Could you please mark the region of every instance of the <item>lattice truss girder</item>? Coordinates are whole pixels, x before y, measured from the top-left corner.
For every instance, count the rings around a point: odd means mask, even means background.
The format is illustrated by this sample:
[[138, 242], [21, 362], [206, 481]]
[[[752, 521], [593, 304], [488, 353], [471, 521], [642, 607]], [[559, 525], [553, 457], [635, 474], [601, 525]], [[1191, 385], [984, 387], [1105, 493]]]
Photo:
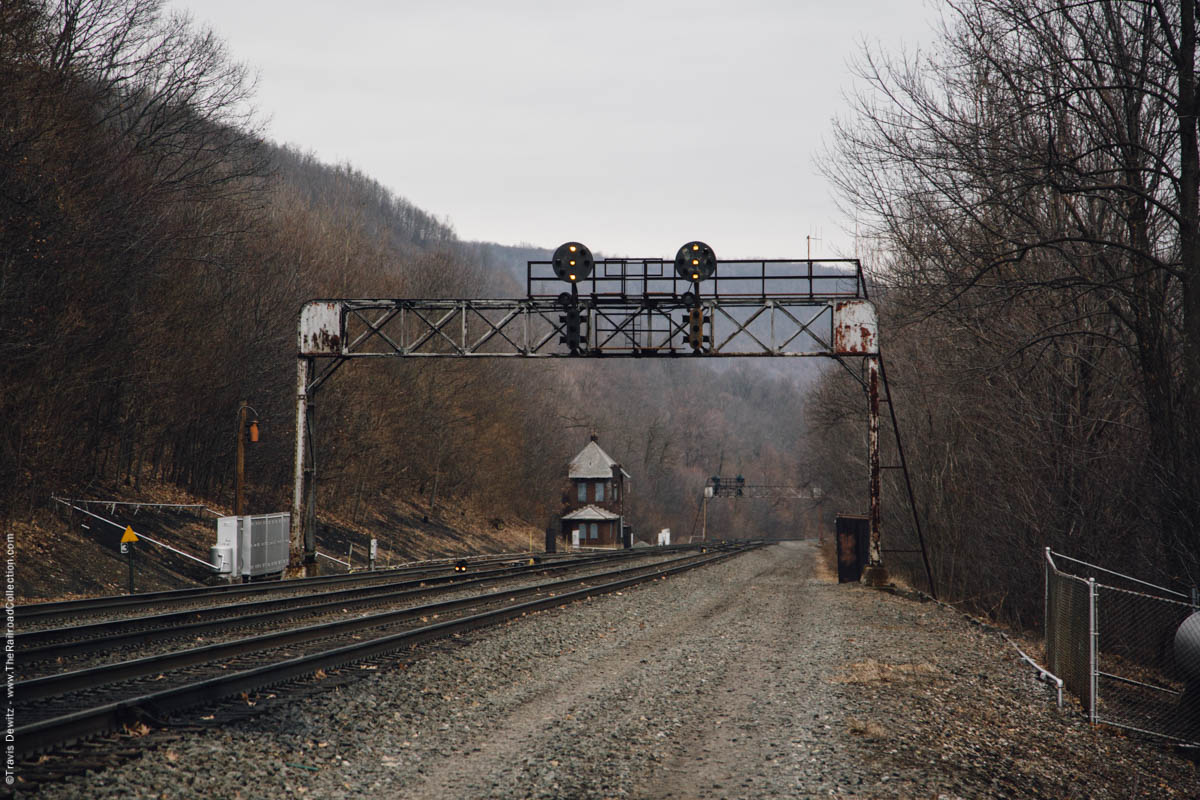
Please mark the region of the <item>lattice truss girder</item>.
[[[566, 334], [565, 309], [558, 302], [542, 299], [430, 300], [332, 300], [307, 303], [301, 314], [299, 345], [300, 356], [346, 358], [389, 357], [567, 357], [573, 355], [562, 341]], [[807, 298], [701, 299], [706, 340], [700, 356], [809, 356], [870, 355], [878, 352], [877, 330], [873, 306], [865, 300], [824, 301]], [[592, 356], [673, 356], [694, 354], [686, 341], [690, 307], [682, 302], [647, 301], [603, 302], [580, 298], [584, 354]]]
[[819, 488], [808, 486], [804, 487], [777, 485], [753, 485], [747, 484], [740, 487], [742, 494], [738, 493], [739, 487], [735, 484], [723, 484], [718, 487], [706, 487], [712, 490], [711, 498], [770, 499], [785, 499], [821, 502], [825, 497]]

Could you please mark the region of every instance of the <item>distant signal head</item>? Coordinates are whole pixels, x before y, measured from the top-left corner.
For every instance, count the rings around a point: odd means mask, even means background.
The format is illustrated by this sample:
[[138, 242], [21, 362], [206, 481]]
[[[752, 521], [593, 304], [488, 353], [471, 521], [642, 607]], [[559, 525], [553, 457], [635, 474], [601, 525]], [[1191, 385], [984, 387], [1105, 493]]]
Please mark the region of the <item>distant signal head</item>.
[[702, 241], [692, 241], [682, 246], [677, 253], [675, 260], [676, 273], [683, 279], [693, 282], [703, 281], [714, 275], [717, 267], [717, 258], [712, 248]]
[[560, 279], [573, 284], [586, 279], [591, 273], [594, 267], [594, 261], [591, 251], [581, 243], [572, 241], [560, 245], [553, 254], [552, 263], [555, 274]]

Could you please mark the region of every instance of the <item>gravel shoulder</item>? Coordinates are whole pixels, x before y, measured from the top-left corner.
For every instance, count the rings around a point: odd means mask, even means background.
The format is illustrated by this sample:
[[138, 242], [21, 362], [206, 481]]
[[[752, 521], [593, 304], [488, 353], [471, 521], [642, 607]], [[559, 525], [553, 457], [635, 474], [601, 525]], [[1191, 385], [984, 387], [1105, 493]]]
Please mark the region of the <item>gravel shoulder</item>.
[[343, 689], [301, 700], [261, 702], [270, 709], [247, 721], [156, 746], [151, 735], [143, 758], [40, 789], [40, 798], [163, 797], [654, 798], [829, 797], [855, 798], [1112, 797], [1200, 797], [1196, 767], [1153, 745], [1088, 725], [1074, 708], [1056, 709], [1052, 695], [998, 635], [935, 603], [923, 603], [855, 585], [838, 586], [822, 564], [815, 543], [783, 543], [636, 589], [543, 613], [419, 651]]

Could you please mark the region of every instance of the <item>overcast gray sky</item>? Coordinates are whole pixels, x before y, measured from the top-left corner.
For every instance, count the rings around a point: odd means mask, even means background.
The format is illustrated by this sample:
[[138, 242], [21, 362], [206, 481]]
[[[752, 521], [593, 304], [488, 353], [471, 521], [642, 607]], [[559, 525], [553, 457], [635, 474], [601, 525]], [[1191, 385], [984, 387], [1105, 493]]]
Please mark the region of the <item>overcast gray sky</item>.
[[860, 53], [863, 40], [893, 50], [929, 42], [929, 24], [938, 12], [924, 0], [799, 0], [576, 2], [449, 0], [170, 0], [170, 6], [213, 28], [258, 75], [257, 105], [270, 137], [335, 163], [348, 162], [425, 210], [450, 220], [461, 238], [550, 247], [574, 238], [607, 255], [672, 257], [677, 246], [696, 237], [711, 243], [719, 257], [804, 257], [806, 235], [820, 236], [812, 256], [853, 255], [853, 220], [840, 216], [813, 162], [853, 80], [847, 64]]

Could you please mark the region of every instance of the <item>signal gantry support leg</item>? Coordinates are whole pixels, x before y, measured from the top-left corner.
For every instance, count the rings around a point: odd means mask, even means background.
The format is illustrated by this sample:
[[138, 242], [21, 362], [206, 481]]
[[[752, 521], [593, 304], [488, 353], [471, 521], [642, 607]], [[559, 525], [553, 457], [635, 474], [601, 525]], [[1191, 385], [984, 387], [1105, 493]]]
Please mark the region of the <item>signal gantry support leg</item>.
[[869, 487], [870, 504], [869, 511], [869, 539], [868, 564], [862, 575], [863, 582], [873, 586], [881, 586], [887, 584], [888, 576], [882, 560], [881, 537], [881, 473], [879, 423], [880, 399], [880, 376], [879, 357], [867, 357], [869, 414], [868, 437]]
[[307, 486], [306, 473], [306, 431], [308, 426], [309, 412], [308, 384], [313, 358], [298, 358], [296, 386], [296, 425], [295, 438], [293, 500], [290, 518], [289, 549], [289, 561], [285, 577], [303, 577], [306, 571], [306, 511], [305, 494]]

